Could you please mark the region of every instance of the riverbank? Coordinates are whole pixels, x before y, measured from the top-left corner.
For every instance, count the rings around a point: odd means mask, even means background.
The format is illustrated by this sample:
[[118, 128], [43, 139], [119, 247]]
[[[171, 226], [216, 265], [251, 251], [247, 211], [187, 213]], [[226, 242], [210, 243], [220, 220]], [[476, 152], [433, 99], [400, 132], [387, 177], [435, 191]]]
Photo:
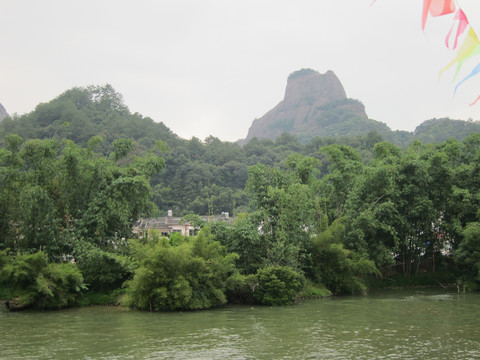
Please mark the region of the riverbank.
[[122, 296], [123, 296], [125, 292], [124, 289], [117, 289], [110, 292], [101, 293], [97, 292], [87, 292], [83, 294], [79, 302], [80, 306], [103, 305], [114, 305], [116, 306], [121, 305]]
[[[463, 287], [459, 290], [457, 279], [457, 274], [450, 269], [448, 271], [424, 272], [407, 277], [400, 273], [390, 275], [382, 278], [374, 276], [368, 278], [366, 282], [367, 286], [367, 291], [372, 290], [378, 291], [397, 288], [402, 289], [425, 287], [448, 289], [450, 291], [463, 291]], [[107, 292], [94, 292], [88, 291], [81, 294], [78, 299], [78, 306], [83, 307], [95, 305], [118, 306], [122, 306], [122, 298], [125, 293], [124, 287]], [[301, 300], [323, 298], [332, 296], [332, 292], [323, 286], [307, 280], [303, 290], [298, 294], [297, 299]], [[0, 289], [0, 305], [4, 308], [6, 301], [15, 299], [16, 295], [9, 289], [4, 287]], [[465, 290], [470, 291], [477, 290], [470, 286], [467, 286]], [[231, 301], [228, 303], [239, 303], [236, 301]]]
[[441, 287], [446, 288], [451, 287], [455, 287], [460, 275], [451, 269], [432, 272], [422, 272], [408, 277], [401, 273], [397, 273], [382, 277], [369, 277], [367, 280], [367, 284], [368, 288], [378, 289], [395, 288], [429, 287]]

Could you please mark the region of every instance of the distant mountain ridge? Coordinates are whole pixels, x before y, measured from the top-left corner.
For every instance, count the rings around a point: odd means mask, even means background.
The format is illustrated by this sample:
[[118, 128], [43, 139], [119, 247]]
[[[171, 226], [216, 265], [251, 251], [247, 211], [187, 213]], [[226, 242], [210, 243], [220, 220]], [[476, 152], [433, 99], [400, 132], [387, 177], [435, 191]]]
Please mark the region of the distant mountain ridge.
[[[329, 142], [341, 138], [352, 138], [372, 134], [371, 139], [389, 141], [403, 148], [415, 139], [425, 142], [442, 142], [453, 137], [460, 141], [472, 133], [480, 132], [480, 124], [476, 121], [453, 120], [448, 118], [426, 120], [412, 132], [396, 130], [392, 131], [386, 124], [368, 118], [364, 106], [360, 101], [348, 98], [340, 81], [332, 71], [322, 74], [310, 69], [302, 69], [289, 75], [284, 99], [274, 108], [252, 123], [247, 138], [237, 142], [244, 145], [252, 139], [275, 140], [284, 133], [292, 135], [305, 145], [315, 138], [330, 138]], [[39, 103], [33, 112], [11, 118], [0, 103], [0, 146], [6, 135], [12, 133], [20, 135], [25, 139], [45, 138], [69, 139], [84, 147], [93, 136], [100, 135], [105, 141], [101, 144], [102, 152], [109, 153], [112, 149], [112, 144], [115, 139], [128, 137], [136, 141], [141, 148], [148, 149], [155, 145], [156, 140], [162, 140], [173, 148], [185, 140], [170, 130], [165, 123], [155, 121], [138, 113], [131, 114], [123, 101], [122, 96], [108, 84], [104, 86], [91, 86], [84, 88], [71, 88], [47, 103]], [[211, 136], [204, 141], [208, 142], [215, 137]]]
[[362, 135], [374, 132], [380, 135], [383, 139], [403, 146], [416, 139], [426, 142], [439, 142], [455, 136], [459, 141], [473, 132], [480, 132], [480, 123], [447, 119], [449, 118], [427, 120], [416, 128], [414, 132], [400, 131], [393, 131], [384, 123], [368, 118], [364, 106], [360, 101], [348, 98], [342, 84], [333, 71], [327, 71], [324, 75], [312, 69], [302, 69], [292, 73], [288, 78], [284, 99], [276, 106], [260, 118], [254, 120], [245, 139], [239, 141], [240, 144], [244, 144], [254, 138], [274, 140], [284, 132], [294, 135], [301, 141], [305, 143], [316, 137], [346, 137]]
[[453, 137], [458, 140], [462, 140], [472, 133], [480, 132], [480, 123], [472, 121], [454, 120], [447, 118], [442, 118], [440, 119], [433, 119], [424, 121], [418, 126], [416, 128], [413, 133], [413, 138], [426, 143], [437, 142], [442, 142]]

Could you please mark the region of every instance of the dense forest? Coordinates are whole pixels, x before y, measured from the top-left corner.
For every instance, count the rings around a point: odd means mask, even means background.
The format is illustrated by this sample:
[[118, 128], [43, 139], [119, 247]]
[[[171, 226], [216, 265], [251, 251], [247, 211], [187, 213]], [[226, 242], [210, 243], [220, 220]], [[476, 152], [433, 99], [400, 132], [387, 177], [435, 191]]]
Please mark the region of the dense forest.
[[[461, 140], [452, 138], [441, 142], [422, 142], [417, 139], [402, 147], [386, 141], [376, 133], [346, 138], [314, 138], [306, 144], [286, 133], [274, 141], [253, 139], [243, 146], [214, 138], [184, 140], [175, 135], [163, 124], [138, 114], [131, 114], [119, 95], [109, 85], [102, 87], [74, 88], [25, 115], [4, 119], [0, 124], [0, 298], [13, 299], [20, 307], [57, 308], [76, 305], [90, 293], [121, 294], [122, 303], [135, 308], [151, 310], [200, 309], [232, 302], [275, 304], [290, 304], [299, 296], [319, 296], [327, 294], [362, 293], [372, 284], [401, 283], [400, 278], [413, 279], [423, 274], [435, 274], [429, 281], [462, 284], [474, 291], [480, 282], [480, 222], [478, 213], [480, 198], [480, 134], [474, 133]], [[183, 237], [176, 234], [167, 239], [152, 231], [140, 239], [132, 233], [132, 226], [139, 218], [164, 214], [168, 209], [195, 222], [195, 214], [217, 214], [225, 211], [234, 215], [233, 223], [196, 221], [201, 230], [195, 237]]]

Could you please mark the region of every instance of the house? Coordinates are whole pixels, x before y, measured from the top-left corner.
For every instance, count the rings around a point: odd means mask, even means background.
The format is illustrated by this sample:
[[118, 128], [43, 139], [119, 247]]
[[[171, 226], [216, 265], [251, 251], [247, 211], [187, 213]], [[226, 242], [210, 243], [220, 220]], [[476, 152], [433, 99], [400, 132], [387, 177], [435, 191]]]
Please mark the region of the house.
[[[173, 233], [177, 232], [184, 236], [193, 236], [198, 229], [187, 221], [183, 221], [181, 217], [173, 217], [172, 210], [168, 210], [167, 216], [155, 218], [139, 219], [133, 227], [133, 232], [141, 236], [152, 229], [159, 231], [162, 236], [169, 236]], [[207, 216], [200, 216], [205, 222], [220, 221], [232, 222], [228, 212], [222, 212], [221, 215]]]

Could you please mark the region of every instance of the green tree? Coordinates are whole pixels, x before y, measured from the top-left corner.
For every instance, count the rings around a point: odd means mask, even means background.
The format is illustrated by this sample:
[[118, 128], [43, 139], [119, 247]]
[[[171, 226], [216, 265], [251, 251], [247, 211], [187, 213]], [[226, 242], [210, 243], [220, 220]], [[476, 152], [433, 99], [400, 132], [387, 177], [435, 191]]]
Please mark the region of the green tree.
[[420, 260], [421, 252], [432, 238], [432, 234], [434, 230], [432, 226], [436, 220], [437, 213], [435, 210], [431, 194], [430, 178], [428, 172], [428, 164], [423, 154], [424, 148], [418, 143], [414, 143], [407, 151], [400, 164], [397, 183], [399, 194], [399, 199], [397, 202], [397, 210], [403, 218], [402, 224], [397, 229], [398, 234], [400, 241], [400, 254], [406, 276], [410, 276], [414, 262], [418, 264]]
[[2, 248], [11, 247], [13, 251], [30, 252], [44, 250], [50, 258], [59, 261], [73, 252], [73, 244], [81, 240], [88, 242], [105, 251], [118, 251], [121, 242], [132, 235], [132, 226], [139, 217], [155, 212], [155, 206], [150, 199], [151, 193], [150, 178], [164, 167], [164, 160], [150, 152], [142, 156], [133, 156], [121, 165], [112, 160], [95, 152], [95, 145], [101, 142], [100, 138], [93, 138], [88, 149], [81, 148], [66, 139], [60, 146], [53, 140], [30, 140], [21, 145], [21, 138], [12, 135], [7, 137], [9, 149], [0, 149], [0, 196], [3, 201], [0, 208], [5, 216], [0, 223], [4, 231], [0, 236]]
[[266, 244], [263, 240], [259, 232], [258, 225], [261, 215], [258, 213], [244, 214], [237, 214], [235, 221], [231, 227], [225, 232], [223, 237], [216, 237], [225, 245], [228, 252], [233, 252], [239, 255], [237, 266], [242, 273], [246, 274], [254, 274], [263, 264], [264, 260], [267, 256], [267, 249]]
[[349, 248], [357, 251], [367, 257], [371, 258], [380, 267], [393, 264], [394, 260], [392, 254], [398, 251], [399, 238], [397, 232], [404, 220], [397, 208], [398, 195], [399, 191], [397, 184], [399, 164], [401, 157], [400, 149], [389, 143], [382, 142], [374, 146], [375, 158], [366, 165], [363, 172], [357, 176], [346, 201], [345, 221], [346, 227], [344, 244]]
[[117, 161], [126, 157], [133, 149], [133, 142], [129, 139], [118, 139], [112, 142], [115, 150], [113, 154], [113, 158]]
[[357, 252], [345, 248], [342, 242], [344, 236], [345, 228], [340, 220], [336, 220], [327, 230], [312, 239], [312, 266], [311, 276], [314, 281], [321, 284], [325, 284], [327, 288], [335, 294], [350, 293], [364, 293], [366, 290], [366, 276], [379, 273], [373, 261], [369, 259]]
[[328, 155], [328, 173], [322, 179], [320, 185], [320, 192], [322, 196], [322, 201], [327, 211], [327, 215], [330, 222], [344, 215], [346, 201], [349, 194], [354, 185], [357, 177], [361, 175], [364, 169], [362, 159], [359, 153], [352, 148], [344, 145], [338, 145], [334, 144], [320, 149], [320, 153], [324, 153]]
[[315, 231], [315, 219], [317, 202], [313, 191], [314, 187], [309, 184], [302, 184], [301, 179], [295, 170], [283, 171], [278, 168], [269, 168], [260, 164], [250, 168], [246, 191], [250, 194], [252, 206], [258, 212], [258, 221], [257, 226], [261, 231], [262, 240], [266, 243], [267, 254], [264, 261], [267, 265], [301, 267], [305, 266], [305, 253], [312, 231]]
[[478, 288], [480, 284], [480, 223], [474, 222], [467, 225], [464, 231], [464, 238], [455, 252], [454, 257], [457, 264], [461, 267], [463, 275], [463, 280], [470, 282], [475, 285], [474, 288]]
[[11, 134], [5, 137], [6, 149], [0, 149], [0, 249], [9, 248], [14, 248], [17, 240], [17, 235], [19, 224], [18, 220], [21, 214], [20, 208], [18, 205], [20, 202], [20, 193], [22, 185], [24, 181], [25, 174], [22, 170], [25, 165], [24, 161], [20, 155], [20, 150], [23, 140], [20, 136]]

